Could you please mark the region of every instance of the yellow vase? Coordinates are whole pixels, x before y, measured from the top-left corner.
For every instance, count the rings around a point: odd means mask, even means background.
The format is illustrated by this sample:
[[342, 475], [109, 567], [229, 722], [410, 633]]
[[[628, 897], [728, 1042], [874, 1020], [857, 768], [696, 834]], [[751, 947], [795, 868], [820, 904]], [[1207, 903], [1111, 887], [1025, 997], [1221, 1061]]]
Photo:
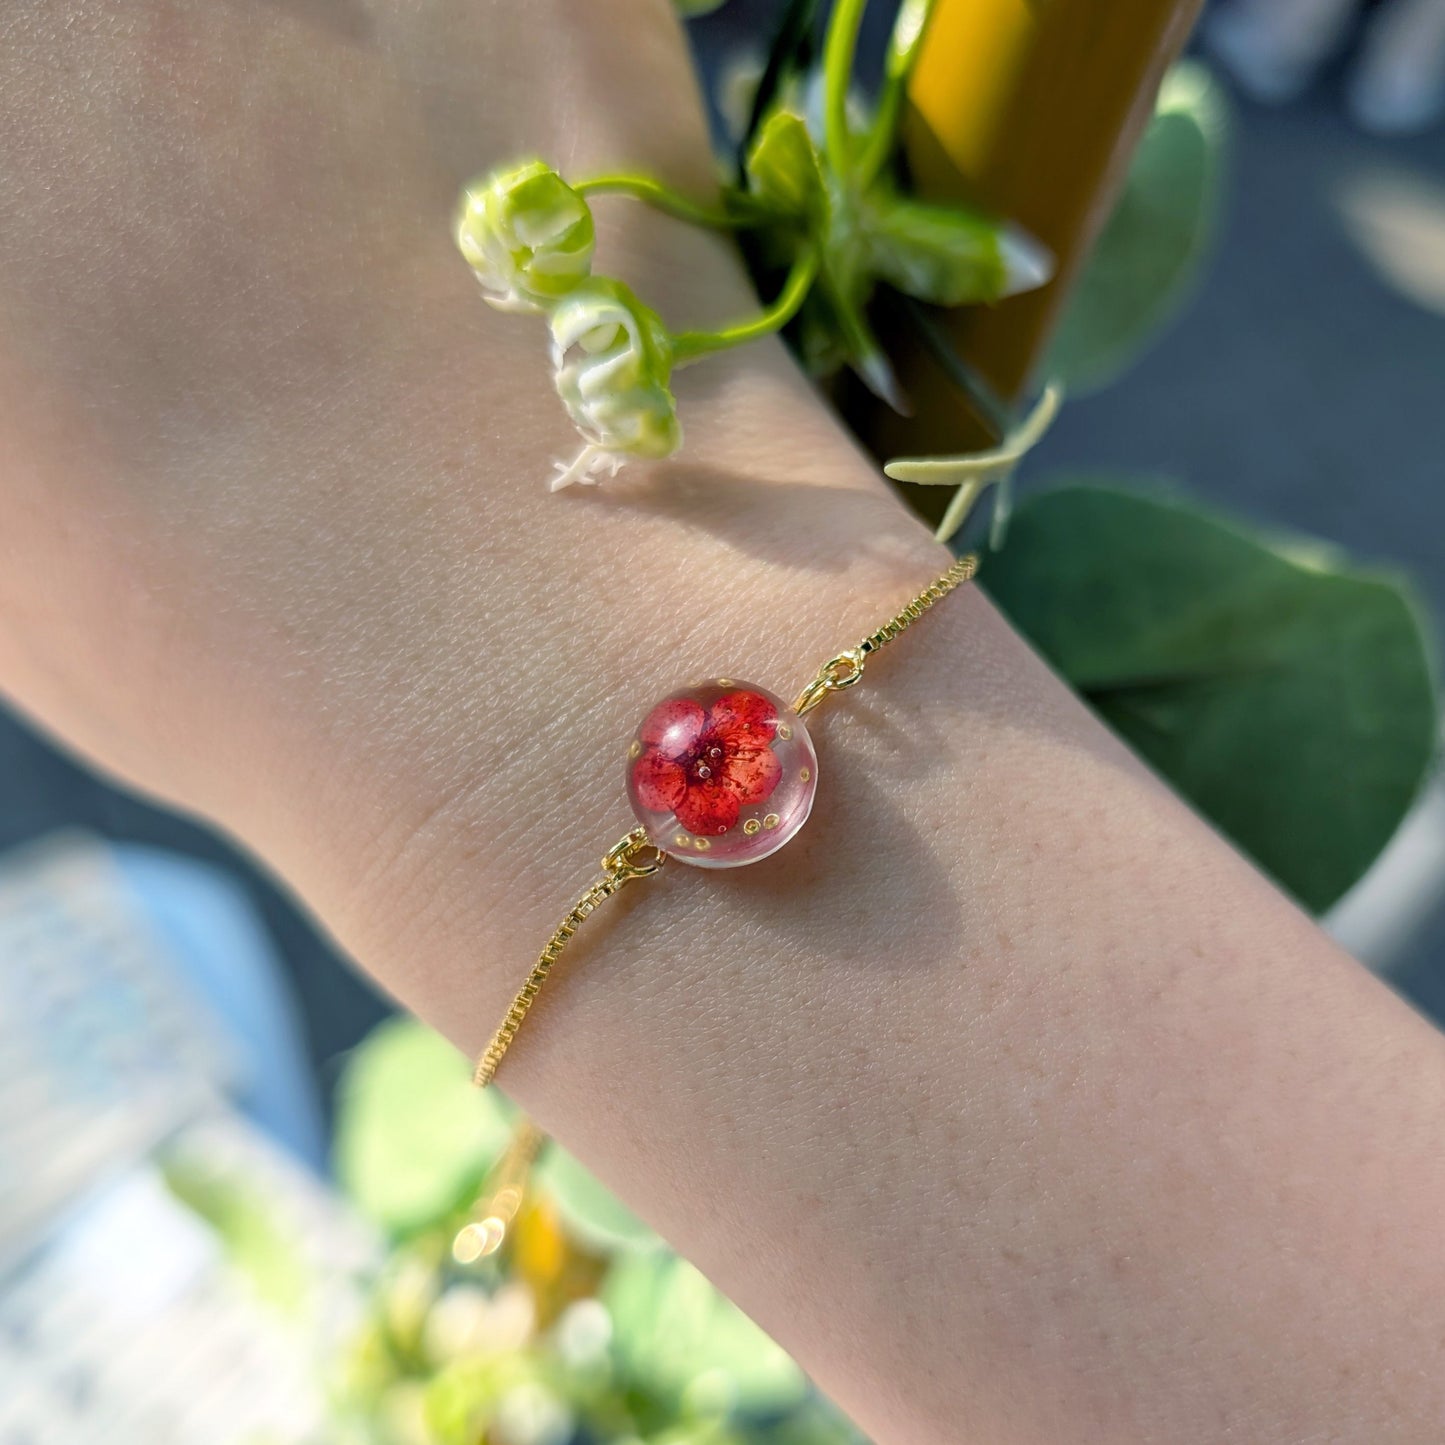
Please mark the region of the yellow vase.
[[[1164, 73], [1181, 48], [1200, 7], [1200, 0], [938, 0], [910, 82], [903, 128], [905, 149], [918, 191], [931, 198], [970, 201], [1019, 223], [1053, 252], [1057, 272], [1048, 287], [989, 306], [951, 312], [947, 322], [957, 351], [1008, 401], [1026, 391], [1073, 282], [1111, 208]], [[880, 422], [874, 438], [885, 452], [953, 451], [988, 444], [987, 428], [960, 407], [957, 394], [922, 351], [910, 347], [901, 361], [902, 380], [916, 407], [909, 423]]]

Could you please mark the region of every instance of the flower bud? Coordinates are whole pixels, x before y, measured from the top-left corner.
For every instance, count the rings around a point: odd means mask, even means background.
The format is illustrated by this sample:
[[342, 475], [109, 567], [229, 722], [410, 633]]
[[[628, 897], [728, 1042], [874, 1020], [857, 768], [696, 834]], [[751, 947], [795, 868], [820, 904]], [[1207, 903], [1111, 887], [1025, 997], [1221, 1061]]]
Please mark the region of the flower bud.
[[681, 432], [669, 383], [672, 364], [672, 341], [660, 317], [619, 281], [594, 276], [576, 286], [554, 308], [551, 319], [555, 387], [586, 444], [581, 453], [552, 480], [553, 491], [576, 482], [593, 482], [602, 466], [614, 473], [630, 457], [662, 458], [671, 454], [681, 442]]
[[592, 215], [586, 201], [551, 168], [538, 160], [494, 172], [473, 182], [463, 193], [455, 222], [455, 238], [460, 251], [476, 273], [487, 300], [499, 310], [526, 312], [546, 311], [590, 273], [595, 239]]

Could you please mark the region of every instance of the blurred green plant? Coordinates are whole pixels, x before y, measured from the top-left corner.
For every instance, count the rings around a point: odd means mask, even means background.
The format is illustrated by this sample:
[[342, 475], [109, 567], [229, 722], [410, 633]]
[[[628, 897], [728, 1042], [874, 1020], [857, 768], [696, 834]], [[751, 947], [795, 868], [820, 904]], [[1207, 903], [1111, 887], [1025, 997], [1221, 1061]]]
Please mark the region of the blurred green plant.
[[252, 1182], [219, 1172], [206, 1162], [181, 1151], [173, 1151], [162, 1160], [162, 1176], [169, 1192], [210, 1227], [236, 1271], [260, 1302], [289, 1319], [298, 1316], [307, 1301], [311, 1282], [297, 1245], [273, 1213], [261, 1191]]
[[[1002, 442], [974, 455], [893, 458], [884, 468], [893, 479], [956, 489], [937, 531], [944, 541], [956, 537], [990, 487], [996, 499], [980, 581], [1009, 617], [1093, 709], [1208, 819], [1308, 909], [1324, 911], [1364, 874], [1393, 835], [1435, 763], [1439, 732], [1438, 697], [1425, 630], [1411, 591], [1397, 577], [1359, 574], [1336, 549], [1298, 540], [1284, 544], [1146, 484], [1130, 493], [1124, 478], [1093, 489], [1055, 484], [1012, 513], [1011, 485], [1070, 393], [1106, 386], [1142, 357], [1197, 286], [1217, 215], [1227, 129], [1224, 102], [1204, 67], [1186, 60], [1169, 71], [1114, 210], [1089, 260], [1042, 366], [1047, 383], [1024, 414], [1001, 419]], [[915, 311], [926, 344], [986, 413], [998, 406], [949, 352], [945, 330]]]
[[[457, 1075], [455, 1052], [431, 1032], [401, 1023], [381, 1025], [350, 1062], [339, 1084], [333, 1158], [339, 1184], [362, 1212], [389, 1235], [404, 1238], [465, 1207], [475, 1195], [488, 1164], [499, 1155], [511, 1136], [514, 1112], [497, 1090], [479, 1093]], [[414, 1096], [427, 1099], [427, 1110], [419, 1112], [412, 1104]]]
[[695, 1268], [671, 1253], [653, 1252], [622, 1257], [610, 1272], [601, 1295], [613, 1319], [619, 1358], [632, 1379], [642, 1383], [657, 1398], [680, 1410], [689, 1408], [759, 1418], [776, 1418], [804, 1403], [809, 1391], [804, 1375], [789, 1357], [707, 1282]]
[[486, 1206], [488, 1176], [507, 1150], [520, 1116], [498, 1091], [473, 1089], [465, 1062], [447, 1042], [418, 1023], [399, 1019], [382, 1025], [349, 1057], [338, 1093], [335, 1158], [337, 1177], [349, 1199], [390, 1241], [389, 1254], [371, 1287], [365, 1320], [337, 1370], [334, 1393], [336, 1417], [356, 1445], [622, 1445], [852, 1445], [858, 1435], [819, 1398], [787, 1355], [658, 1238], [567, 1153], [549, 1140], [531, 1170], [525, 1201], [497, 1251], [465, 1266], [452, 1253], [457, 1230]]
[[1322, 912], [1362, 875], [1390, 838], [1432, 763], [1437, 731], [1435, 694], [1417, 607], [1398, 579], [1358, 573], [1328, 550], [1266, 541], [1173, 497], [1074, 483], [1029, 498], [1015, 513], [1007, 546], [986, 560], [983, 581], [994, 598], [1069, 683], [1147, 761], [1306, 907]]
[[1062, 389], [1075, 395], [1105, 387], [1138, 360], [1193, 292], [1214, 231], [1227, 129], [1223, 99], [1203, 65], [1185, 60], [1172, 68], [1161, 86], [1155, 110], [1136, 151], [1121, 194], [1070, 301], [1045, 363], [1045, 373]]

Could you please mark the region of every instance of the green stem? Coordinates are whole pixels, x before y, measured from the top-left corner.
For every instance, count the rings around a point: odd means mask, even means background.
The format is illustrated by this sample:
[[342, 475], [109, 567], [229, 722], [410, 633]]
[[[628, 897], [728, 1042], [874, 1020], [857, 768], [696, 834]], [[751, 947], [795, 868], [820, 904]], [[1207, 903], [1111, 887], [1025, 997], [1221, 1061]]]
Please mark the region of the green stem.
[[824, 79], [824, 150], [835, 178], [840, 181], [849, 174], [850, 164], [847, 102], [859, 31], [867, 0], [835, 0], [826, 35], [823, 63]]
[[780, 330], [794, 316], [808, 293], [818, 273], [819, 257], [814, 250], [800, 256], [794, 264], [777, 298], [759, 316], [713, 332], [691, 331], [679, 333], [673, 339], [674, 367], [683, 366], [707, 356], [751, 341]]
[[936, 314], [911, 297], [903, 296], [900, 300], [901, 313], [918, 335], [925, 348], [938, 363], [948, 380], [961, 391], [995, 436], [1002, 438], [1007, 435], [1013, 423], [1011, 408], [988, 380], [960, 354], [953, 341], [944, 330]]
[[672, 187], [647, 176], [630, 174], [616, 174], [596, 177], [572, 184], [572, 189], [582, 196], [602, 194], [624, 194], [643, 201], [661, 211], [683, 221], [714, 229], [731, 229], [757, 224], [756, 219], [705, 206], [690, 200]]
[[903, 0], [891, 35], [883, 82], [876, 110], [857, 163], [857, 186], [862, 190], [875, 179], [892, 152], [904, 94], [934, 7], [933, 0]]

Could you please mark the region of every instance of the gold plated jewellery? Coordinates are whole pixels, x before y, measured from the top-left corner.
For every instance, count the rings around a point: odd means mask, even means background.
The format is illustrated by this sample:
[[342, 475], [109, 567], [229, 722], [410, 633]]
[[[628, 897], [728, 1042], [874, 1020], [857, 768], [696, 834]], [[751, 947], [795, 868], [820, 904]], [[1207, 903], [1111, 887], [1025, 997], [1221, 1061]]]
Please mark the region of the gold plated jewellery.
[[825, 662], [790, 707], [767, 689], [724, 676], [667, 695], [647, 713], [629, 744], [625, 782], [637, 824], [601, 858], [601, 873], [554, 930], [474, 1068], [474, 1082], [482, 1088], [490, 1084], [553, 967], [588, 916], [631, 882], [655, 875], [669, 859], [704, 868], [734, 867], [756, 862], [778, 850], [802, 827], [811, 809], [818, 778], [817, 756], [804, 719], [829, 697], [861, 683], [867, 659], [901, 634], [937, 602], [976, 574], [977, 556], [961, 558], [872, 634]]

